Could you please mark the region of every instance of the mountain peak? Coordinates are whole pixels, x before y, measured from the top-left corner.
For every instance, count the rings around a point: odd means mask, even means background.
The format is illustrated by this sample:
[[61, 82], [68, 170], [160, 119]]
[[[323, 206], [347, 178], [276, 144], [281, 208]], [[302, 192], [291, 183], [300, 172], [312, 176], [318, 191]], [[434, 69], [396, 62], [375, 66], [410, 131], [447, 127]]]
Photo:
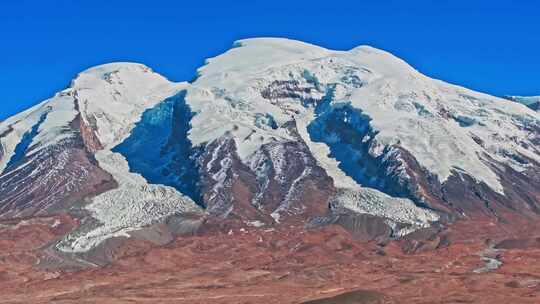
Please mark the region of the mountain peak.
[[155, 85], [164, 84], [168, 82], [166, 78], [156, 73], [150, 68], [142, 64], [127, 62], [114, 62], [96, 66], [89, 68], [78, 74], [76, 78], [72, 82], [70, 87], [76, 89], [88, 89], [96, 87], [100, 87], [107, 84], [111, 85], [114, 84], [133, 85], [137, 86], [144, 82], [150, 82], [151, 85]]
[[138, 70], [146, 72], [147, 71], [152, 71], [149, 67], [143, 64], [134, 62], [111, 62], [108, 63], [97, 65], [89, 68], [81, 72], [80, 74], [104, 74], [116, 71], [125, 70], [131, 70], [133, 71]]
[[[135, 63], [113, 63], [94, 67], [80, 73], [69, 88], [31, 110], [0, 124], [0, 201], [10, 199], [1, 215], [45, 214], [60, 207], [58, 199], [48, 193], [59, 193], [70, 202], [81, 199], [78, 193], [86, 193], [91, 203], [84, 207], [101, 225], [67, 237], [58, 248], [68, 251], [89, 251], [111, 237], [129, 236], [129, 232], [178, 216], [184, 221], [186, 212], [214, 219], [237, 219], [243, 224], [257, 221], [257, 225], [278, 225], [282, 223], [333, 223], [342, 219], [342, 224], [351, 229], [368, 214], [386, 237], [400, 237], [444, 219], [486, 214], [497, 218], [506, 213], [532, 214], [538, 211], [535, 167], [540, 163], [540, 117], [523, 106], [426, 77], [402, 60], [385, 51], [368, 46], [360, 46], [348, 51], [336, 51], [293, 40], [278, 38], [255, 38], [237, 41], [229, 51], [209, 59], [198, 71], [200, 76], [191, 83], [174, 83], [143, 65]], [[77, 162], [85, 162], [86, 181], [55, 191], [49, 191], [48, 172], [54, 169], [58, 180], [80, 173]], [[14, 185], [27, 180], [26, 172], [32, 172], [32, 182], [41, 185], [29, 192], [35, 199], [22, 195]], [[53, 158], [61, 151], [69, 161]]]
[[243, 39], [238, 40], [233, 43], [233, 47], [260, 47], [264, 46], [269, 47], [294, 49], [299, 50], [303, 50], [316, 49], [320, 50], [325, 48], [313, 44], [297, 40], [287, 38], [275, 37], [256, 37]]

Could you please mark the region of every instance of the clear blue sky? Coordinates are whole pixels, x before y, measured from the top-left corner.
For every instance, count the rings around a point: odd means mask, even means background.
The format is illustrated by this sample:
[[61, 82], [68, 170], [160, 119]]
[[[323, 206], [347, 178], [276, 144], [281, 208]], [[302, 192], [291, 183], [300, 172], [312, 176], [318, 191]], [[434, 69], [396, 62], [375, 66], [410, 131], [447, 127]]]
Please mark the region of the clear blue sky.
[[349, 49], [358, 45], [367, 44], [387, 50], [404, 59], [427, 75], [493, 94], [540, 95], [540, 4], [536, 1], [463, 1], [413, 1], [340, 1], [336, 0], [318, 1], [271, 0], [261, 1], [170, 1], [154, 0], [146, 1], [100, 0], [84, 1], [38, 0], [32, 1], [19, 0], [0, 2], [0, 120], [30, 106], [64, 88], [77, 73], [91, 66], [112, 61], [132, 61], [144, 63], [172, 80], [190, 80], [205, 58], [219, 54], [229, 48], [235, 39], [262, 36], [277, 36], [298, 39], [334, 49]]

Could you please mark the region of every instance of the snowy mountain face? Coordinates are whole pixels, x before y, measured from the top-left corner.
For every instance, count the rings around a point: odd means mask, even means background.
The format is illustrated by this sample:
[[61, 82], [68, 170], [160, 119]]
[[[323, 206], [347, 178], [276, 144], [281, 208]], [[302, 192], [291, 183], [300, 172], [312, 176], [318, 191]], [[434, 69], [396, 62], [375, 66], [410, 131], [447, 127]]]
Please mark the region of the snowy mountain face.
[[530, 108], [535, 111], [540, 111], [540, 96], [532, 96], [528, 97], [520, 96], [505, 96], [504, 98], [520, 103]]
[[[348, 51], [333, 51], [300, 42], [283, 39], [262, 38], [238, 41], [231, 50], [206, 62], [193, 83], [173, 83], [142, 65], [126, 63], [107, 64], [82, 72], [67, 89], [31, 109], [0, 123], [0, 216], [6, 218], [52, 214], [68, 210], [88, 220], [55, 246], [62, 252], [81, 253], [93, 250], [112, 238], [132, 236], [134, 231], [140, 231], [161, 223], [185, 232], [214, 221], [231, 220], [251, 226], [308, 225], [340, 224], [363, 239], [395, 238], [458, 218], [486, 216], [507, 220], [512, 216], [536, 217], [540, 212], [540, 114], [520, 105], [426, 77], [401, 60], [386, 52], [365, 46]], [[367, 223], [378, 228], [365, 230]]]

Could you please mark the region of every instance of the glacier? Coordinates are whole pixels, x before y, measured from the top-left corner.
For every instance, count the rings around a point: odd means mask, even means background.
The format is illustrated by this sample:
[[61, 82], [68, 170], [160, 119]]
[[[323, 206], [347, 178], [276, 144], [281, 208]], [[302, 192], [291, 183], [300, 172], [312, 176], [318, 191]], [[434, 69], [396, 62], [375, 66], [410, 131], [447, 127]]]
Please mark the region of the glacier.
[[110, 151], [122, 154], [127, 161], [131, 172], [140, 174], [151, 184], [159, 184], [173, 187], [202, 206], [201, 195], [199, 185], [199, 170], [194, 157], [195, 151], [187, 137], [191, 128], [190, 123], [193, 114], [184, 100], [185, 92], [183, 91], [168, 98], [143, 113], [141, 119], [132, 130], [129, 137]]

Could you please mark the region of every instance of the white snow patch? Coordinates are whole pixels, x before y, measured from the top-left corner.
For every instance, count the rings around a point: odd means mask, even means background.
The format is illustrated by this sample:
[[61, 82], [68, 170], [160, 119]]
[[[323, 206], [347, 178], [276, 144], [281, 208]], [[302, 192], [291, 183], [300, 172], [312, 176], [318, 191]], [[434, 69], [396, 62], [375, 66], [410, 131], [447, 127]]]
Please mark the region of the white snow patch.
[[413, 202], [408, 199], [398, 198], [391, 197], [374, 189], [358, 187], [354, 189], [339, 189], [337, 194], [330, 203], [335, 207], [344, 208], [359, 213], [369, 214], [388, 219], [391, 224], [395, 227], [395, 223], [403, 223], [412, 226], [398, 233], [400, 237], [421, 228], [429, 227], [431, 222], [437, 221], [439, 217], [436, 213], [416, 206]]
[[148, 184], [142, 176], [134, 173], [130, 173], [128, 163], [121, 154], [108, 151], [100, 151], [95, 155], [102, 168], [112, 174], [115, 179], [119, 184], [118, 188], [104, 193], [94, 198], [86, 208], [94, 219], [99, 222], [98, 226], [87, 232], [70, 234], [61, 242], [56, 247], [62, 251], [76, 253], [86, 252], [109, 238], [118, 237], [129, 237], [129, 232], [137, 230], [162, 220], [171, 215], [189, 212], [197, 213], [202, 210], [189, 198], [180, 194], [175, 188], [159, 185]]
[[248, 226], [250, 226], [258, 228], [265, 226], [265, 224], [263, 222], [256, 220], [252, 221], [248, 221], [246, 222]]

